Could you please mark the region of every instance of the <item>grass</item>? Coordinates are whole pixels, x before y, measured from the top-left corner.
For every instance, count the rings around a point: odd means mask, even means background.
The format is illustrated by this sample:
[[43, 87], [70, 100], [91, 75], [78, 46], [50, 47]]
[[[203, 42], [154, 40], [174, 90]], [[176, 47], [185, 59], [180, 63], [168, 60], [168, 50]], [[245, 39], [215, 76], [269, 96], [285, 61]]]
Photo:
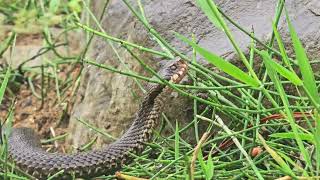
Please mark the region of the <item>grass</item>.
[[[131, 12], [136, 17], [162, 49], [156, 50], [112, 36], [103, 31], [100, 22], [103, 17], [95, 18], [88, 7], [89, 1], [70, 1], [66, 5], [58, 1], [47, 1], [43, 0], [38, 3], [34, 1], [16, 1], [8, 4], [0, 4], [0, 10], [7, 5], [5, 23], [14, 23], [14, 27], [20, 25], [19, 13], [29, 13], [31, 21], [44, 36], [45, 41], [43, 49], [35, 56], [44, 56], [51, 51], [55, 56], [42, 65], [26, 68], [22, 64], [17, 70], [7, 65], [0, 74], [1, 81], [0, 100], [9, 92], [13, 92], [11, 84], [21, 84], [18, 80], [21, 76], [33, 89], [34, 95], [44, 102], [47, 83], [42, 79], [53, 78], [54, 82], [58, 105], [66, 103], [66, 87], [72, 87], [73, 96], [76, 96], [78, 86], [81, 79], [80, 75], [74, 80], [63, 81], [58, 74], [63, 65], [74, 66], [80, 62], [98, 67], [105, 70], [134, 78], [136, 83], [141, 83], [137, 80], [166, 84], [182, 95], [193, 99], [193, 120], [184, 126], [179, 123], [181, 120], [172, 121], [164, 115], [161, 119], [161, 124], [168, 126], [171, 131], [171, 135], [166, 137], [162, 135], [162, 128], [154, 131], [154, 138], [140, 155], [131, 154], [134, 159], [133, 163], [124, 166], [119, 176], [129, 179], [130, 176], [159, 179], [274, 179], [286, 176], [290, 176], [297, 179], [319, 177], [320, 167], [320, 121], [319, 76], [315, 76], [309, 59], [285, 10], [285, 2], [279, 0], [272, 26], [273, 31], [269, 43], [264, 43], [223, 13], [212, 0], [196, 0], [199, 6], [212, 22], [213, 28], [217, 28], [226, 34], [226, 40], [230, 41], [246, 70], [241, 69], [210, 51], [195, 43], [196, 38], [192, 34], [192, 39], [176, 34], [180, 40], [194, 48], [193, 57], [189, 57], [176, 49], [159, 34], [148, 22], [145, 16], [142, 3], [138, 0], [138, 9], [126, 0], [122, 0]], [[156, 71], [146, 64], [134, 49], [156, 56], [171, 59], [175, 57], [180, 57], [189, 63], [189, 78], [193, 80], [192, 85], [178, 85], [172, 84], [159, 78], [157, 80], [137, 74], [128, 68], [123, 72], [106, 64], [100, 64], [85, 56], [93, 36], [103, 37], [111, 45], [116, 54], [118, 53], [113, 44], [120, 44], [149, 74], [157, 76]], [[67, 46], [68, 42], [60, 44], [54, 41], [48, 30], [53, 24], [41, 24], [43, 18], [55, 18], [58, 16], [63, 18], [56, 24], [65, 30], [62, 36], [73, 30], [82, 30], [87, 33], [87, 44], [79, 54], [75, 56], [61, 54], [56, 50], [58, 46]], [[1, 159], [0, 172], [3, 177], [14, 179], [26, 179], [31, 177], [20, 170], [8, 161], [5, 141], [0, 151]], [[227, 25], [226, 20], [252, 38], [249, 52], [247, 56], [239, 47]], [[287, 54], [277, 27], [280, 17], [286, 17], [295, 55]], [[0, 46], [0, 54], [6, 51], [14, 50], [17, 35], [28, 32], [21, 32], [12, 27], [12, 34], [3, 41]], [[219, 72], [208, 69], [195, 61], [197, 54], [213, 65]], [[79, 122], [107, 138], [111, 138], [108, 133], [89, 124], [80, 118]], [[91, 18], [92, 22], [78, 22], [80, 9]], [[13, 118], [14, 109], [9, 107], [7, 117], [1, 121], [7, 121], [8, 128]], [[251, 156], [251, 150], [260, 146], [264, 151], [256, 156]], [[190, 143], [183, 138], [193, 130], [196, 134]], [[262, 59], [262, 68], [254, 70], [256, 59]], [[57, 139], [62, 139], [67, 135], [62, 135], [42, 142], [49, 143]], [[42, 81], [40, 90], [33, 86], [33, 82], [38, 80]], [[208, 99], [197, 96], [198, 92], [207, 93]], [[105, 175], [101, 179], [112, 179], [116, 175]], [[94, 138], [83, 149], [90, 147], [95, 142]], [[230, 147], [223, 146], [222, 142], [228, 141]], [[125, 64], [123, 59], [118, 56], [119, 63]], [[205, 109], [199, 108], [200, 103], [206, 105]], [[50, 11], [51, 16], [46, 16], [45, 11]], [[201, 129], [200, 125], [206, 125], [207, 129]], [[94, 23], [98, 30], [91, 27]], [[286, 92], [289, 86], [292, 92]], [[25, 60], [25, 62], [31, 61], [35, 58]], [[223, 77], [222, 72], [228, 75]]]

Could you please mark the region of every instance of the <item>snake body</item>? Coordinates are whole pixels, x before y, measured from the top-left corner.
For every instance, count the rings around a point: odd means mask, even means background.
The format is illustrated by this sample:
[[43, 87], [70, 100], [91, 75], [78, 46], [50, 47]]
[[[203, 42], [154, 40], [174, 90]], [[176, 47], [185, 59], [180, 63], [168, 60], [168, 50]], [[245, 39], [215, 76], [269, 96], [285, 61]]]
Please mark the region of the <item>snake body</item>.
[[[138, 153], [142, 151], [144, 147], [144, 142], [149, 141], [152, 135], [152, 129], [160, 118], [166, 97], [170, 94], [171, 90], [169, 86], [152, 83], [148, 84], [149, 89], [143, 100], [132, 124], [123, 136], [111, 144], [97, 150], [72, 154], [52, 153], [47, 152], [41, 148], [40, 140], [32, 129], [28, 128], [13, 128], [8, 140], [9, 148], [8, 148], [10, 156], [18, 167], [35, 177], [39, 179], [46, 179], [50, 175], [58, 174], [57, 179], [71, 179], [71, 177], [77, 177], [88, 178], [112, 174], [120, 169], [123, 164], [128, 163], [132, 160], [128, 153]], [[163, 78], [173, 83], [179, 83], [186, 73], [187, 66], [183, 60], [173, 61], [158, 73]]]

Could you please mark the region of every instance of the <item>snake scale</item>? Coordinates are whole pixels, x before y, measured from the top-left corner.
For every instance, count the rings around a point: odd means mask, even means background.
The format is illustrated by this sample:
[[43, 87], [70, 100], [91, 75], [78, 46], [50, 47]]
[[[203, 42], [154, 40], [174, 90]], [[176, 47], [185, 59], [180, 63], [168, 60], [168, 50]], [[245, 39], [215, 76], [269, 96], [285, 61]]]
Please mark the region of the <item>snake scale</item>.
[[[149, 141], [152, 135], [152, 130], [159, 119], [162, 112], [163, 107], [167, 100], [166, 99], [172, 90], [169, 86], [153, 83], [148, 83], [148, 91], [144, 97], [136, 114], [133, 122], [129, 129], [117, 140], [111, 144], [103, 147], [101, 149], [71, 154], [53, 153], [47, 152], [41, 148], [40, 140], [32, 128], [13, 128], [8, 140], [8, 148], [10, 157], [18, 167], [35, 177], [39, 179], [45, 179], [49, 176], [61, 171], [62, 173], [56, 179], [71, 179], [71, 177], [90, 178], [99, 176], [112, 174], [119, 170], [124, 163], [128, 163], [133, 160], [128, 153], [138, 153], [143, 150], [145, 142]], [[161, 77], [173, 83], [179, 83], [186, 74], [187, 70], [187, 64], [181, 59], [176, 61], [172, 61], [158, 73]]]

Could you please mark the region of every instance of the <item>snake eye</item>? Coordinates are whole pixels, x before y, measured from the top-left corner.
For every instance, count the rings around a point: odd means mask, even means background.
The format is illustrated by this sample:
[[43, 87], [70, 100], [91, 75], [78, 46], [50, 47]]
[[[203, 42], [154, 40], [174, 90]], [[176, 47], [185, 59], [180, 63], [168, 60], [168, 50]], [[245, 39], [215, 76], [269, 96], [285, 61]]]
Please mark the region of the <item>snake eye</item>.
[[177, 68], [177, 66], [175, 65], [171, 65], [170, 68], [172, 70], [176, 70]]

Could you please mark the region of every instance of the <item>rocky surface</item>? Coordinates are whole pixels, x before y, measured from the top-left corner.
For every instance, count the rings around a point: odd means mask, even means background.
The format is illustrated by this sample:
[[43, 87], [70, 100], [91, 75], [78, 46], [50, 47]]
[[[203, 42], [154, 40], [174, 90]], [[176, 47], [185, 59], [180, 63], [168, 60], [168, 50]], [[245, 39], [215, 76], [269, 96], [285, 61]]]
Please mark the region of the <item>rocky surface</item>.
[[[73, 110], [69, 127], [73, 134], [68, 141], [75, 146], [79, 146], [95, 136], [82, 124], [78, 122], [76, 118], [81, 118], [116, 137], [120, 136], [130, 123], [138, 107], [139, 99], [143, 93], [133, 78], [106, 71], [102, 69], [88, 65], [84, 70], [78, 101]], [[172, 35], [174, 31], [189, 37], [194, 34], [200, 45], [220, 55], [224, 55], [228, 59], [237, 60], [230, 43], [223, 32], [214, 27], [192, 0], [163, 0], [159, 1], [151, 0], [145, 0], [143, 4], [148, 21], [167, 41], [185, 53], [190, 55], [191, 49]], [[271, 37], [271, 24], [275, 13], [277, 0], [244, 0], [240, 1], [234, 0], [217, 0], [215, 1], [224, 12], [243, 27], [248, 30], [254, 29], [256, 37], [265, 42]], [[150, 48], [161, 49], [152, 39], [122, 1], [112, 0], [109, 5], [101, 25], [108, 34]], [[292, 21], [311, 58], [316, 59], [320, 57], [319, 45], [320, 35], [320, 2], [316, 0], [296, 0], [285, 2]], [[112, 43], [113, 49], [105, 39], [96, 38], [90, 51], [92, 59], [99, 63], [110, 65], [120, 70], [137, 72], [144, 75], [148, 75], [139, 64], [118, 44]], [[168, 106], [167, 116], [172, 120], [178, 120], [182, 123], [188, 123], [192, 117], [192, 110], [186, 98], [174, 96]], [[229, 23], [230, 28], [241, 48], [246, 51], [251, 39]], [[165, 63], [165, 60], [136, 51], [148, 64], [159, 69], [161, 63]], [[285, 19], [281, 18], [279, 26], [285, 42], [290, 45], [290, 39], [288, 35]], [[101, 12], [104, 1], [94, 1], [93, 12]], [[105, 138], [99, 138], [98, 145], [109, 140]], [[136, 1], [131, 2], [136, 6]]]
[[[41, 52], [43, 52], [44, 38], [41, 34], [37, 33], [31, 34], [22, 34], [17, 35], [17, 43], [15, 44], [14, 53], [11, 53], [11, 51], [6, 51], [0, 59], [1, 60], [12, 66], [12, 68], [16, 68], [23, 63], [23, 67], [30, 67], [39, 66], [43, 64], [47, 63], [46, 58], [49, 59], [54, 57], [54, 53], [50, 52], [44, 54], [44, 56], [40, 56]], [[61, 38], [61, 34], [64, 29], [51, 27], [50, 30], [52, 37], [61, 46], [56, 47], [56, 51], [62, 55], [67, 56], [73, 56], [79, 54], [80, 50], [80, 32], [69, 32], [67, 36], [68, 45], [65, 43], [66, 39]], [[11, 25], [8, 31], [14, 29]], [[70, 50], [66, 50], [66, 46], [68, 46]], [[3, 39], [0, 34], [0, 40], [4, 40]], [[62, 46], [61, 44], [66, 44]], [[60, 38], [57, 37], [60, 35]]]

